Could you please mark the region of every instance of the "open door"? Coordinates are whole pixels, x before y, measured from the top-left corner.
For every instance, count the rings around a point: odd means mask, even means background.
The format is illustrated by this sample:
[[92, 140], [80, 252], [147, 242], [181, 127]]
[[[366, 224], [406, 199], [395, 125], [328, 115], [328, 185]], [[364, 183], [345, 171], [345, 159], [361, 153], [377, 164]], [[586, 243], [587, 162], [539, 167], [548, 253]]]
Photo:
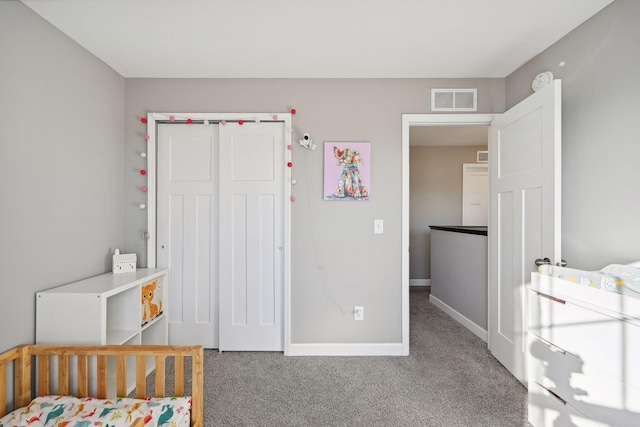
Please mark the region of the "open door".
[[528, 320], [528, 299], [527, 287], [531, 279], [531, 272], [537, 271], [536, 260], [547, 257], [554, 262], [560, 262], [561, 213], [561, 80], [556, 80], [492, 121], [489, 155], [490, 159], [489, 284], [489, 350], [513, 375], [526, 385], [527, 381], [526, 351]]

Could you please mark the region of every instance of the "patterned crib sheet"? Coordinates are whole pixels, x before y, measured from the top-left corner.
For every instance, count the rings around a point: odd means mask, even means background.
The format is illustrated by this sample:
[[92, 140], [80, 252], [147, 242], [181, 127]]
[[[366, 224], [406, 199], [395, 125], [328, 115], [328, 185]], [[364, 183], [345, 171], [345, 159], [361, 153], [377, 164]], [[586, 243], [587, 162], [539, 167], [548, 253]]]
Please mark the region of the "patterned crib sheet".
[[145, 422], [145, 427], [165, 426], [170, 427], [189, 427], [191, 402], [190, 397], [170, 398], [149, 398], [144, 400], [127, 398], [121, 398], [109, 400], [96, 399], [90, 397], [82, 399], [70, 396], [42, 396], [33, 400], [27, 407], [18, 409], [0, 419], [0, 427], [13, 427], [18, 426], [39, 427], [43, 426], [52, 427], [112, 427], [129, 426], [138, 418], [143, 418]]

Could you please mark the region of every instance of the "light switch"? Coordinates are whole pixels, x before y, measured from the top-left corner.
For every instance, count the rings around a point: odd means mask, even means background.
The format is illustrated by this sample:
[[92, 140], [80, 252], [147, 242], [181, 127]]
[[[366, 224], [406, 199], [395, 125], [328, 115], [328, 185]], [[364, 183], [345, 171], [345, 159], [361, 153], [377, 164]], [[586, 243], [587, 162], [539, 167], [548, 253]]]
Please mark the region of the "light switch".
[[378, 219], [374, 220], [374, 234], [383, 234], [383, 220], [381, 219]]

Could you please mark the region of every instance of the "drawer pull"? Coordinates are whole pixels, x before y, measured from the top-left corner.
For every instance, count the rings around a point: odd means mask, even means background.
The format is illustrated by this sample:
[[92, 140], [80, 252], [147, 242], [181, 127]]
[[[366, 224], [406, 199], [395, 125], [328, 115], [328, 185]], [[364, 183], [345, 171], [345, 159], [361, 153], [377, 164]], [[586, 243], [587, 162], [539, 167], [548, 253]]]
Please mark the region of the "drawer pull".
[[566, 405], [566, 400], [562, 399], [559, 395], [552, 391], [545, 388], [548, 392], [558, 400], [564, 405]]
[[566, 351], [552, 344], [549, 344], [549, 347], [552, 352], [558, 353], [564, 355], [566, 355]]
[[547, 295], [542, 293], [538, 293], [540, 296], [551, 300], [552, 301], [564, 304], [567, 302], [563, 300], [558, 298]]

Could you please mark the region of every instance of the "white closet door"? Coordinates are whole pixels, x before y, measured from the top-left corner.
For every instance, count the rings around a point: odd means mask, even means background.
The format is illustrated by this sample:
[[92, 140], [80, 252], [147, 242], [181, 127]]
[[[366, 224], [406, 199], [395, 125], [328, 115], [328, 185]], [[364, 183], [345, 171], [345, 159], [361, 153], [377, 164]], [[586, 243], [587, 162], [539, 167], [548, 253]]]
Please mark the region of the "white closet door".
[[489, 184], [488, 164], [463, 164], [463, 185], [462, 198], [463, 202], [462, 215], [462, 226], [488, 226]]
[[283, 250], [284, 238], [283, 185], [285, 164], [284, 127], [283, 123], [267, 123], [238, 125], [233, 122], [220, 127], [220, 192], [220, 343], [219, 350], [283, 351]]
[[158, 155], [157, 246], [157, 266], [170, 269], [170, 296], [169, 343], [177, 345], [202, 345], [206, 348], [218, 348], [218, 215], [218, 125], [158, 124]]

